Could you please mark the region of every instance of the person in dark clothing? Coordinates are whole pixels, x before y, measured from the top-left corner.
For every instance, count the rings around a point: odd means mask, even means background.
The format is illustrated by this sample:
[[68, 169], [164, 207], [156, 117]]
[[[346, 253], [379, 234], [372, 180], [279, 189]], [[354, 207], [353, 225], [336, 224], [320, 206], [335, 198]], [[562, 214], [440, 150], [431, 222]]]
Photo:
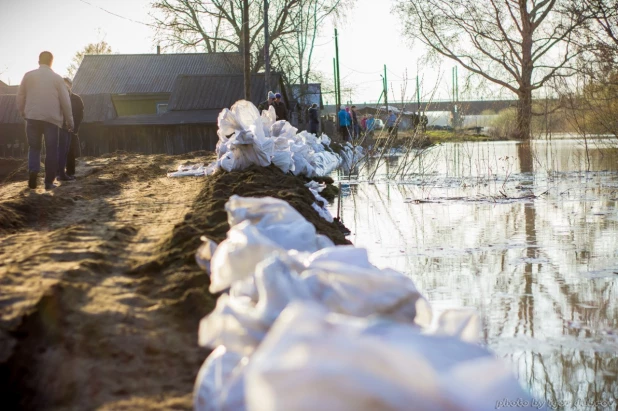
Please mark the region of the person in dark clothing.
[[282, 120], [288, 120], [288, 112], [285, 104], [282, 100], [282, 96], [279, 92], [275, 94], [275, 99], [272, 105], [274, 106], [276, 113], [276, 119], [277, 121]]
[[353, 105], [350, 112], [352, 119], [352, 128], [353, 138], [356, 139], [359, 137], [360, 133], [360, 127], [358, 119], [358, 116], [355, 105]]
[[60, 134], [58, 156], [58, 179], [61, 181], [69, 181], [74, 179], [75, 169], [75, 160], [80, 154], [80, 144], [78, 135], [79, 127], [83, 119], [84, 107], [82, 99], [77, 95], [72, 92], [72, 83], [70, 79], [64, 77], [64, 80], [69, 92], [74, 123], [73, 131], [69, 131], [65, 124], [61, 129]]
[[39, 54], [39, 68], [26, 73], [19, 87], [16, 98], [17, 108], [20, 114], [26, 121], [26, 133], [28, 145], [28, 169], [29, 173], [28, 186], [31, 190], [37, 188], [37, 177], [40, 170], [41, 151], [44, 137], [45, 145], [45, 190], [53, 190], [56, 186], [54, 182], [57, 170], [59, 129], [65, 121], [68, 129], [72, 129], [74, 125], [71, 111], [70, 98], [62, 77], [52, 70], [53, 56], [51, 52], [45, 51]]
[[319, 126], [319, 120], [317, 104], [314, 103], [308, 110], [309, 124], [309, 130], [308, 128], [309, 133], [318, 134]]
[[271, 105], [273, 105], [275, 98], [275, 94], [271, 91], [269, 91], [267, 100], [263, 102], [258, 105], [258, 109], [260, 113], [265, 110], [268, 110]]

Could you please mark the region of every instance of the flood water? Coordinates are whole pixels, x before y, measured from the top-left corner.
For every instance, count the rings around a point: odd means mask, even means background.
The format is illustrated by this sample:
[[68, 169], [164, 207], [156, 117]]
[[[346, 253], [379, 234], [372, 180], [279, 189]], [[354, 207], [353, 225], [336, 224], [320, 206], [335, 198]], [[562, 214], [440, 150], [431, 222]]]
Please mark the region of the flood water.
[[[462, 143], [446, 144], [430, 149], [408, 166], [405, 157], [392, 157], [383, 161], [373, 178], [368, 168], [376, 166], [376, 159], [349, 180], [341, 173], [342, 190], [341, 217], [352, 233], [348, 238], [357, 246], [368, 248], [372, 263], [380, 267], [392, 267], [409, 275], [437, 312], [448, 308], [474, 307], [482, 317], [485, 344], [510, 365], [520, 382], [551, 409], [604, 410], [618, 408], [618, 158], [614, 140], [600, 140], [584, 143], [578, 140], [534, 141], [529, 145], [512, 142]], [[406, 178], [396, 171], [409, 169]], [[330, 211], [337, 214], [336, 199]]]

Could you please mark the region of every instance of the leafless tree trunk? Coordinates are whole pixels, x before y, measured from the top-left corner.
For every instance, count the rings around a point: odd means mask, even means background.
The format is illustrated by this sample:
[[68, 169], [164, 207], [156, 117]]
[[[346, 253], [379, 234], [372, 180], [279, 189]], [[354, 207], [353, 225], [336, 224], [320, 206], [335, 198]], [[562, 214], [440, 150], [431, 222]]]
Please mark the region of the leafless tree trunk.
[[433, 52], [453, 60], [471, 72], [516, 94], [519, 100], [518, 109], [518, 128], [516, 134], [520, 139], [529, 139], [531, 135], [532, 99], [534, 92], [542, 87], [552, 78], [571, 75], [573, 71], [572, 62], [582, 51], [573, 46], [573, 39], [589, 18], [586, 7], [576, 0], [400, 0], [397, 9], [405, 24], [407, 35], [424, 43]]

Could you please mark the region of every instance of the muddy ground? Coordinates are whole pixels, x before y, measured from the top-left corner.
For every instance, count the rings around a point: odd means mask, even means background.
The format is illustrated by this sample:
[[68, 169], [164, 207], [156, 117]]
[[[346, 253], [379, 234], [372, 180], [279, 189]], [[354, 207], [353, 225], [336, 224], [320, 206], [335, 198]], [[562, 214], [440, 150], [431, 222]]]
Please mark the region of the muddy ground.
[[209, 278], [196, 265], [194, 255], [202, 234], [221, 242], [228, 228], [223, 206], [230, 195], [273, 196], [286, 200], [338, 244], [348, 243], [336, 226], [321, 219], [311, 207], [312, 197], [299, 178], [284, 175], [276, 168], [257, 168], [235, 173], [220, 173], [211, 177], [168, 179], [165, 173], [183, 163], [212, 161], [212, 154], [201, 152], [178, 156], [155, 155], [151, 156], [117, 153], [103, 157], [82, 159], [78, 165], [76, 181], [63, 184], [51, 192], [26, 189], [26, 169], [23, 160], [0, 161], [0, 396], [3, 400], [3, 409], [50, 410], [191, 410], [194, 379], [208, 352], [197, 346], [198, 321], [214, 307], [216, 297], [208, 293]]

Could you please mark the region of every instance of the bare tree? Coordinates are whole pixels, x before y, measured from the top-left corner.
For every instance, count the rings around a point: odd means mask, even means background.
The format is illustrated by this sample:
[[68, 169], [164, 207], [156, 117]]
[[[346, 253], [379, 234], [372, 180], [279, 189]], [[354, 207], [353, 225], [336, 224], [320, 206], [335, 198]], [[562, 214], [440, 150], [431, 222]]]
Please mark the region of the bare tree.
[[[155, 0], [152, 6], [157, 11], [153, 15], [157, 29], [157, 36], [171, 47], [187, 50], [202, 50], [208, 52], [228, 52], [232, 51], [243, 52], [242, 0]], [[271, 0], [269, 4], [269, 31], [271, 44], [278, 41], [282, 37], [294, 33], [295, 29], [290, 17], [299, 6], [301, 0]], [[263, 3], [259, 0], [250, 0], [249, 5], [249, 47], [252, 54], [252, 72], [258, 72], [264, 65], [262, 36], [264, 28], [263, 19]]]
[[552, 79], [571, 75], [574, 70], [572, 63], [583, 50], [573, 45], [573, 39], [590, 17], [581, 1], [573, 0], [400, 0], [397, 9], [404, 22], [406, 36], [422, 41], [432, 52], [453, 60], [471, 72], [516, 94], [518, 98], [516, 136], [521, 139], [529, 139], [531, 135], [532, 100], [533, 93]]
[[611, 134], [618, 137], [618, 71], [616, 67], [618, 60], [618, 0], [581, 0], [590, 15], [591, 19], [575, 43], [582, 51], [577, 61], [578, 74], [572, 81], [558, 80], [552, 82], [552, 87], [559, 96], [563, 104], [568, 121], [572, 124], [574, 130], [584, 137], [588, 134]]
[[82, 62], [85, 55], [90, 54], [111, 54], [112, 50], [108, 43], [102, 40], [96, 43], [91, 43], [87, 45], [81, 50], [77, 52], [73, 58], [71, 63], [67, 70], [67, 76], [72, 79]]

